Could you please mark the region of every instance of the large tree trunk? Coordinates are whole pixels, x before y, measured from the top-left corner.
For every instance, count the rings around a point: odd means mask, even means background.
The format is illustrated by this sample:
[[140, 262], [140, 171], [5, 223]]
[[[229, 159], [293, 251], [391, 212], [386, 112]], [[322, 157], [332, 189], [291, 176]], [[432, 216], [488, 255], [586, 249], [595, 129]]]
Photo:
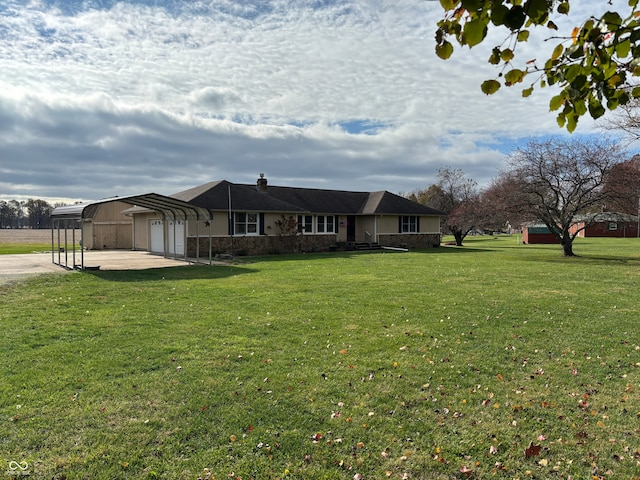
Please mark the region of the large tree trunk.
[[463, 243], [462, 243], [465, 236], [461, 230], [457, 230], [453, 232], [454, 237], [456, 242], [456, 246], [463, 246]]
[[563, 255], [566, 257], [571, 257], [576, 255], [573, 252], [573, 244], [572, 240], [567, 238], [563, 238], [562, 242]]

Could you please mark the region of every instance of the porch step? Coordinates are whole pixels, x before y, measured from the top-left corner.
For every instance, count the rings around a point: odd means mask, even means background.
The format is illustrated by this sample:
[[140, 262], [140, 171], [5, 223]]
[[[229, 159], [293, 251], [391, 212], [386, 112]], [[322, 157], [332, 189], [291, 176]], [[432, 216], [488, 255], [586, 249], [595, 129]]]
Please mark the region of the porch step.
[[377, 243], [358, 242], [354, 244], [355, 250], [378, 250], [382, 249], [382, 246], [378, 243]]

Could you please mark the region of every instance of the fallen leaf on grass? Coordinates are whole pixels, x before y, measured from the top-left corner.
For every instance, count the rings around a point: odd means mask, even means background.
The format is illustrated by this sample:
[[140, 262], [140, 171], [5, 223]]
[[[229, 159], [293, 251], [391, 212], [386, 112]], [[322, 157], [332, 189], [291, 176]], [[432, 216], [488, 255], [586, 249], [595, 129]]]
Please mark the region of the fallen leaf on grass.
[[462, 466], [460, 469], [460, 472], [467, 476], [471, 474], [474, 471], [466, 466]]
[[525, 454], [525, 458], [531, 458], [539, 455], [542, 447], [539, 445], [534, 445], [533, 442], [530, 442], [529, 446], [525, 449], [524, 454]]

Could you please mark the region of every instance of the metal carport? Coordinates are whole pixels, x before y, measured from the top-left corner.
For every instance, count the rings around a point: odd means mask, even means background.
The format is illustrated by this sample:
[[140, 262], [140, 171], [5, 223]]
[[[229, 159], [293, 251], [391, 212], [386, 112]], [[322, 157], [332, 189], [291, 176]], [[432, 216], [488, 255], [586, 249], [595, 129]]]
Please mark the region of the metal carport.
[[[93, 218], [99, 206], [106, 203], [118, 201], [158, 212], [163, 221], [164, 235], [164, 256], [168, 258], [167, 226], [167, 220], [173, 220], [175, 237], [175, 226], [177, 220], [196, 220], [196, 228], [199, 229], [199, 220], [207, 219], [209, 226], [209, 250], [208, 255], [209, 263], [212, 263], [211, 221], [214, 214], [209, 210], [184, 201], [154, 193], [148, 194], [109, 198], [82, 204], [58, 207], [54, 209], [51, 215], [51, 226], [52, 263], [70, 269], [80, 268], [85, 270], [83, 240], [83, 222], [87, 219]], [[196, 262], [200, 261], [200, 241], [196, 241]], [[80, 252], [80, 265], [76, 264], [76, 252], [78, 248]], [[80, 237], [76, 242], [76, 231], [79, 227]], [[61, 243], [61, 230], [64, 231], [64, 244]], [[183, 259], [187, 260], [186, 241]], [[72, 264], [69, 265], [69, 252], [71, 248]], [[174, 249], [173, 259], [178, 259]], [[186, 227], [183, 235], [189, 235]], [[68, 230], [72, 231], [70, 241]], [[195, 234], [199, 238], [198, 229]]]

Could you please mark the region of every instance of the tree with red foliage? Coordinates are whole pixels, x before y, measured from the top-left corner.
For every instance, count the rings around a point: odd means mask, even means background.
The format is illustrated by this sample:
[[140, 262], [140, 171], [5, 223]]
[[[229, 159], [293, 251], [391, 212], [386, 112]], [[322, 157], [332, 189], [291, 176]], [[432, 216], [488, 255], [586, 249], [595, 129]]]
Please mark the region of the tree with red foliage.
[[604, 185], [604, 189], [608, 197], [608, 203], [604, 206], [609, 211], [634, 215], [639, 214], [640, 204], [640, 155], [637, 155], [632, 158], [624, 162], [614, 165], [609, 174], [605, 179]]
[[408, 198], [440, 211], [446, 214], [442, 219], [442, 226], [444, 230], [453, 235], [457, 246], [461, 246], [464, 239], [480, 222], [482, 211], [480, 207], [480, 198], [475, 181], [467, 178], [462, 170], [446, 167], [438, 170], [438, 183], [430, 186], [425, 190], [417, 190], [408, 195]]

